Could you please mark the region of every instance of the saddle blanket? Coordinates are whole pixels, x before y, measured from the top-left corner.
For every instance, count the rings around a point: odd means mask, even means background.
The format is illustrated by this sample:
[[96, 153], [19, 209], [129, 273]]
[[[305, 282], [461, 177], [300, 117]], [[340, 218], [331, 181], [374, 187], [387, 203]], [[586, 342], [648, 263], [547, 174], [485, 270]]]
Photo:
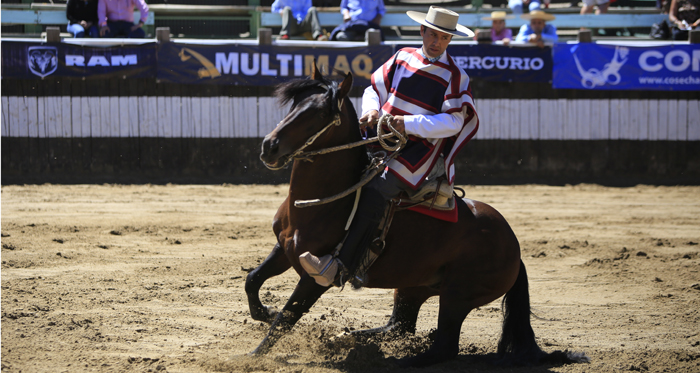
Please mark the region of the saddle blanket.
[[422, 185], [421, 188], [411, 195], [409, 197], [412, 202], [419, 202], [421, 203], [407, 209], [432, 217], [450, 222], [458, 222], [458, 216], [457, 200], [454, 194], [454, 187], [442, 178], [429, 180]]
[[454, 223], [458, 221], [458, 207], [459, 203], [455, 203], [455, 207], [450, 210], [445, 210], [431, 209], [428, 207], [423, 205], [419, 205], [409, 208], [408, 210], [414, 211], [431, 217], [450, 222]]

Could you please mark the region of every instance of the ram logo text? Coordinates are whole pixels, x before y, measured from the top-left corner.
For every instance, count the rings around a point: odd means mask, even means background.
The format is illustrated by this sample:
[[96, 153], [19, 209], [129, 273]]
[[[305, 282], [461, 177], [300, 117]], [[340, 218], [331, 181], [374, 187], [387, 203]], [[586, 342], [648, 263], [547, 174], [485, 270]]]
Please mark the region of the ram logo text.
[[138, 65], [137, 54], [131, 54], [129, 55], [113, 55], [109, 57], [97, 55], [91, 56], [87, 62], [85, 56], [79, 55], [66, 55], [66, 66], [85, 66], [90, 67], [99, 66], [103, 66], [107, 67], [112, 66], [117, 66]]

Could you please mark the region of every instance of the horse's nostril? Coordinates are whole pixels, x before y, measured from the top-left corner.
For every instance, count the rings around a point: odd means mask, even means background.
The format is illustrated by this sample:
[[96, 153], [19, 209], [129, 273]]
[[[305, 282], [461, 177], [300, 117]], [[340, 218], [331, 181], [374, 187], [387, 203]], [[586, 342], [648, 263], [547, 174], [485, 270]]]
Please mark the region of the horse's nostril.
[[269, 156], [274, 154], [277, 152], [279, 145], [279, 140], [276, 138], [267, 138], [263, 141], [262, 148], [262, 156]]

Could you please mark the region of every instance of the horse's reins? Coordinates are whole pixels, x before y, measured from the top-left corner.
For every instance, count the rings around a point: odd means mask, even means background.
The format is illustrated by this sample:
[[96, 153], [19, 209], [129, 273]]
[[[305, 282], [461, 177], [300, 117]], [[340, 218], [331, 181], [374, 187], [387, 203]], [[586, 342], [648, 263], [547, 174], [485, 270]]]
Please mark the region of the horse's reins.
[[[405, 136], [404, 136], [390, 124], [393, 119], [393, 115], [386, 113], [380, 118], [377, 124], [377, 136], [365, 140], [312, 152], [308, 152], [309, 155], [324, 154], [340, 150], [348, 149], [378, 141], [385, 150], [393, 153], [389, 154], [385, 153], [383, 158], [373, 158], [372, 163], [368, 166], [367, 171], [360, 181], [346, 190], [333, 196], [327, 197], [322, 199], [304, 200], [298, 200], [294, 202], [295, 206], [299, 208], [314, 206], [329, 203], [342, 198], [356, 191], [358, 191], [379, 173], [389, 161], [396, 157], [407, 141]], [[391, 133], [384, 133], [384, 124], [388, 127]], [[386, 140], [395, 136], [397, 139], [391, 139], [393, 145], [387, 143]], [[359, 194], [355, 202], [356, 205], [359, 199]]]
[[[378, 141], [385, 150], [393, 153], [385, 155], [382, 159], [374, 158], [365, 175], [360, 181], [348, 189], [340, 193], [333, 196], [321, 199], [305, 200], [298, 200], [294, 202], [295, 206], [299, 208], [314, 206], [335, 201], [348, 195], [358, 190], [365, 185], [382, 170], [387, 163], [398, 155], [399, 151], [406, 143], [406, 137], [393, 127], [391, 123], [394, 117], [388, 113], [381, 116], [377, 124], [377, 136], [372, 138], [343, 145], [307, 152], [302, 151], [312, 144], [321, 135], [330, 128], [341, 124], [340, 113], [337, 113], [331, 122], [307, 140], [303, 145], [288, 156], [284, 163], [280, 166], [272, 166], [265, 162], [263, 162], [268, 169], [277, 170], [284, 168], [292, 161], [296, 159], [313, 162], [312, 156], [326, 154], [333, 152], [361, 146]], [[343, 100], [338, 101], [338, 109], [342, 108]], [[384, 133], [384, 126], [385, 124], [391, 133]], [[386, 143], [388, 139], [394, 144]], [[389, 139], [395, 136], [397, 139]]]
[[[263, 162], [266, 167], [271, 170], [279, 170], [287, 166], [292, 160], [299, 158], [303, 159], [307, 161], [314, 162], [309, 158], [313, 152], [304, 153], [303, 150], [309, 146], [312, 145], [315, 140], [327, 130], [333, 126], [339, 126], [341, 123], [340, 114], [338, 113], [330, 123], [308, 139], [302, 146], [288, 156], [284, 163], [280, 166], [272, 166], [266, 162]], [[338, 105], [342, 105], [342, 100], [340, 100]]]
[[[399, 150], [400, 147], [404, 145], [406, 141], [403, 135], [392, 127], [390, 123], [393, 119], [392, 114], [384, 114], [379, 120], [377, 125], [378, 136], [363, 140], [351, 143], [304, 153], [297, 157], [312, 162], [314, 161], [305, 157], [324, 154], [356, 147], [379, 141], [383, 148], [388, 151], [393, 152]], [[385, 123], [392, 133], [384, 133], [381, 127]], [[390, 141], [394, 141], [394, 145], [387, 144], [385, 139], [390, 139]], [[395, 136], [399, 139], [396, 140], [391, 140], [390, 138]]]

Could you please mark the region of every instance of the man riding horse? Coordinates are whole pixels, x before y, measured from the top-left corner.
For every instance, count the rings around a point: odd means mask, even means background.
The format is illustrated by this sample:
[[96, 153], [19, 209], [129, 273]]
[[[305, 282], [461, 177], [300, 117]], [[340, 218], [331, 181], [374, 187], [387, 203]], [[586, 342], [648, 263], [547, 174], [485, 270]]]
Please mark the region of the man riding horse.
[[408, 137], [408, 141], [398, 157], [390, 161], [385, 171], [373, 179], [362, 189], [356, 214], [338, 254], [328, 254], [319, 258], [307, 252], [299, 256], [302, 267], [321, 286], [340, 286], [345, 282], [366, 271], [372, 262], [369, 249], [390, 201], [404, 192], [410, 195], [418, 189], [427, 179], [431, 180], [444, 175], [450, 184], [454, 183], [454, 161], [457, 153], [474, 135], [478, 129], [478, 119], [474, 107], [469, 78], [465, 71], [456, 64], [446, 50], [453, 36], [473, 37], [473, 32], [467, 28], [457, 24], [459, 15], [449, 10], [431, 6], [427, 14], [413, 11], [407, 11], [409, 17], [421, 24], [422, 48], [403, 48], [372, 74], [371, 84], [363, 93], [361, 127], [374, 127], [382, 115], [389, 114], [393, 116], [389, 123], [397, 130]]

